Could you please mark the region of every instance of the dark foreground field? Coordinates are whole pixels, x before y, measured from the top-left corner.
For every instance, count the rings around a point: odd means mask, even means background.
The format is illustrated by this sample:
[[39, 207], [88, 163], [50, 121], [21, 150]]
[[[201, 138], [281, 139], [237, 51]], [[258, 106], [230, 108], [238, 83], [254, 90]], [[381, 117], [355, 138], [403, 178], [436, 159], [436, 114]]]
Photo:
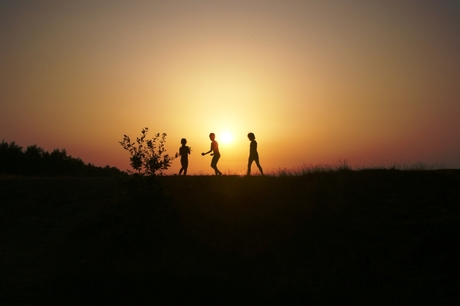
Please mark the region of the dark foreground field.
[[146, 179], [0, 178], [0, 305], [114, 305], [197, 304], [209, 302], [220, 305], [251, 304], [314, 304], [451, 305], [460, 303], [460, 253], [459, 249], [460, 225], [460, 170], [420, 171], [365, 170], [316, 173], [293, 177], [160, 177], [153, 181]]

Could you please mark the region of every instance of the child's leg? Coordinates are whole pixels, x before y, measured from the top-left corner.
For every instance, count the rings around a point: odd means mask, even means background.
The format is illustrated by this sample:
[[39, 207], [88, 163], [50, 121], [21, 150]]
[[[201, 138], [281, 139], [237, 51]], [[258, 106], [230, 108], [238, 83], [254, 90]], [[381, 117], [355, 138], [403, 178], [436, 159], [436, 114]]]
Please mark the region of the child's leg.
[[187, 173], [188, 165], [188, 160], [184, 160], [182, 166], [182, 167], [184, 171], [184, 177]]
[[180, 176], [183, 171], [184, 169], [184, 162], [185, 161], [181, 160], [181, 168], [179, 172], [179, 174]]
[[215, 174], [218, 175], [223, 174], [218, 170], [217, 166], [217, 163], [220, 157], [221, 156], [218, 156], [214, 155], [212, 160], [211, 167], [215, 170]]
[[263, 170], [258, 160], [257, 159], [256, 164], [261, 174], [264, 175]]
[[253, 160], [251, 157], [249, 157], [247, 171], [247, 175], [250, 175], [251, 173], [251, 168]]
[[211, 168], [214, 170], [216, 175], [217, 175], [217, 170], [216, 163], [217, 163], [215, 159], [215, 156], [213, 156], [211, 163]]
[[261, 174], [264, 175], [263, 172], [262, 168], [259, 162], [259, 158], [258, 155], [255, 159], [256, 166], [257, 166]]

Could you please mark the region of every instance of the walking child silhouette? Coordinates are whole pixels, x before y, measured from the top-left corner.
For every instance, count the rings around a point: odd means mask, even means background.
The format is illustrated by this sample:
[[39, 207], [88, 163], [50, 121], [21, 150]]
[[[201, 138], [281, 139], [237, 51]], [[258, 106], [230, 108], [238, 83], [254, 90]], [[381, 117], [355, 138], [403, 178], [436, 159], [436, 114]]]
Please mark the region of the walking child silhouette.
[[181, 157], [181, 168], [179, 172], [179, 174], [180, 176], [183, 171], [184, 173], [184, 177], [187, 173], [188, 163], [188, 156], [191, 152], [191, 148], [187, 146], [186, 145], [187, 141], [184, 137], [183, 139], [182, 137], [181, 142], [182, 145], [179, 150], [179, 154]]
[[251, 142], [250, 145], [250, 152], [248, 161], [247, 176], [251, 175], [251, 166], [254, 160], [261, 174], [264, 175], [262, 168], [259, 162], [259, 157], [257, 149], [257, 142], [255, 141], [255, 137], [254, 133], [248, 133], [248, 137]]
[[214, 133], [210, 133], [209, 137], [211, 141], [211, 146], [209, 151], [207, 152], [203, 152], [202, 155], [203, 156], [208, 154], [212, 152], [211, 156], [213, 156], [211, 163], [211, 167], [214, 169], [215, 173], [215, 175], [222, 175], [222, 172], [219, 171], [217, 167], [217, 164], [221, 156], [218, 148], [218, 144], [216, 140], [215, 142], [215, 135]]

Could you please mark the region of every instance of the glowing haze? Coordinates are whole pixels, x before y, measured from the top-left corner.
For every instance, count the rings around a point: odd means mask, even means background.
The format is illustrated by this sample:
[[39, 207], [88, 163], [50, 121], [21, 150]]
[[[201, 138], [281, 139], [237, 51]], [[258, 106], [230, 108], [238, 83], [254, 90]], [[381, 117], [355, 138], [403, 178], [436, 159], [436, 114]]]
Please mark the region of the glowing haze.
[[[422, 162], [429, 165], [458, 168], [460, 164], [460, 3], [455, 0], [371, 1], [365, 0], [331, 1], [22, 1], [0, 1], [0, 138], [24, 147], [35, 144], [47, 150], [66, 149], [68, 154], [99, 166], [111, 165], [124, 170], [129, 169], [128, 154], [118, 143], [125, 133], [134, 139], [144, 127], [149, 127], [150, 133], [167, 132], [167, 150], [172, 154], [178, 151], [181, 138], [186, 138], [193, 151], [189, 160], [189, 174], [212, 174], [209, 155], [203, 158], [200, 153], [210, 149], [209, 132], [215, 132], [222, 156], [218, 166], [223, 172], [244, 174], [249, 152], [248, 131], [256, 135], [261, 164], [267, 172], [281, 168], [293, 168], [307, 164], [333, 164], [345, 159], [353, 167]], [[181, 166], [177, 159], [169, 173], [176, 173]]]

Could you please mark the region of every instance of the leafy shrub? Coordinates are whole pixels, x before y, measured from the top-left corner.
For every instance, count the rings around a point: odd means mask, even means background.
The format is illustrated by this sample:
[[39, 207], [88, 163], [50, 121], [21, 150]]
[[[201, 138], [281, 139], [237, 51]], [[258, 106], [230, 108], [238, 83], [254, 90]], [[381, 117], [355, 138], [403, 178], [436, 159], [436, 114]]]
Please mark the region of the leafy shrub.
[[158, 133], [151, 139], [145, 139], [148, 133], [148, 129], [146, 126], [141, 132], [141, 136], [136, 138], [136, 142], [131, 142], [130, 137], [124, 134], [123, 140], [119, 142], [125, 150], [129, 151], [130, 155], [130, 166], [140, 175], [156, 175], [157, 173], [161, 175], [166, 170], [170, 167], [173, 160], [179, 156], [177, 152], [173, 157], [166, 153], [165, 144], [167, 133], [162, 134]]

